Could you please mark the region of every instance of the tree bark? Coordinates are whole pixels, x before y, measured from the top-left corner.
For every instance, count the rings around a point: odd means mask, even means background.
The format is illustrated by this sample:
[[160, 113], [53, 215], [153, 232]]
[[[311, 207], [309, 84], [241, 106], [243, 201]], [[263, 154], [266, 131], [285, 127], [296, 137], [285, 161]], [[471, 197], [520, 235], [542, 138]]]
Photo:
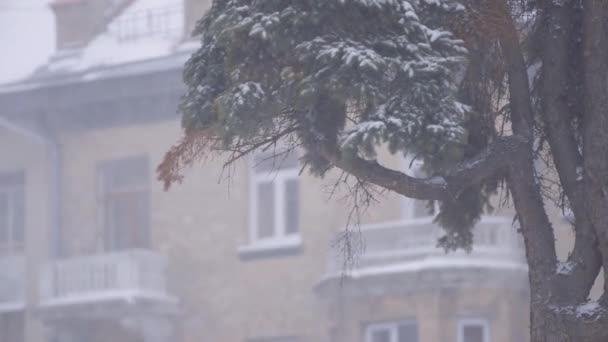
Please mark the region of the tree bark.
[[601, 256], [598, 249], [596, 236], [591, 222], [586, 212], [583, 183], [579, 177], [583, 162], [582, 156], [579, 152], [572, 121], [579, 111], [583, 110], [579, 104], [581, 100], [572, 98], [579, 94], [577, 81], [571, 78], [569, 68], [576, 68], [572, 72], [580, 71], [579, 60], [571, 61], [579, 53], [571, 51], [580, 47], [578, 40], [582, 33], [579, 20], [580, 12], [575, 1], [570, 1], [564, 4], [549, 1], [544, 3], [542, 18], [542, 38], [540, 52], [542, 64], [542, 80], [540, 84], [541, 106], [541, 114], [557, 173], [575, 219], [575, 246], [568, 260], [571, 270], [568, 274], [558, 274], [562, 281], [558, 290], [562, 295], [556, 297], [564, 304], [577, 304], [586, 300], [601, 267]]
[[410, 198], [425, 200], [452, 200], [463, 190], [480, 183], [484, 180], [495, 175], [508, 167], [510, 162], [526, 145], [525, 139], [518, 136], [511, 136], [498, 139], [485, 149], [475, 156], [455, 166], [440, 176], [423, 179], [410, 176], [402, 172], [388, 168], [375, 161], [365, 160], [357, 156], [343, 156], [337, 145], [319, 143], [316, 147], [319, 153], [329, 160], [332, 164], [366, 182], [377, 185]]
[[[608, 265], [608, 113], [608, 96], [606, 92], [608, 88], [608, 1], [602, 0], [586, 0], [584, 4], [584, 33], [585, 103], [583, 147], [584, 159], [584, 182], [588, 214], [595, 229], [599, 244], [604, 266]], [[604, 272], [604, 292], [606, 295], [608, 288], [608, 272]]]
[[[569, 131], [567, 107], [563, 102], [569, 81], [562, 76], [567, 74], [566, 43], [569, 17], [564, 2], [547, 1], [543, 10], [549, 31], [542, 48], [543, 67], [547, 77], [541, 85], [542, 106], [547, 133], [558, 172], [567, 194], [575, 201], [575, 209], [581, 217], [574, 256], [579, 263], [571, 274], [562, 276], [558, 273], [553, 229], [545, 211], [542, 195], [536, 180], [533, 158], [533, 132], [534, 117], [527, 68], [520, 45], [518, 33], [513, 20], [505, 21], [506, 26], [500, 38], [508, 74], [510, 102], [514, 133], [523, 137], [529, 137], [528, 146], [513, 162], [508, 179], [525, 243], [529, 272], [531, 299], [530, 307], [531, 321], [531, 342], [563, 342], [584, 341], [593, 342], [608, 341], [608, 330], [606, 326], [606, 310], [600, 305], [588, 307], [583, 306], [600, 265], [592, 227], [608, 226], [608, 222], [588, 221], [581, 203], [582, 192], [580, 185], [576, 183], [578, 162], [582, 159], [578, 152], [574, 139]], [[595, 3], [592, 8], [587, 4], [586, 11], [597, 14], [602, 20], [595, 19], [596, 29], [606, 35], [606, 10], [608, 2], [600, 0], [588, 0]], [[602, 89], [601, 98], [605, 101], [606, 83], [599, 82], [596, 74], [594, 90]], [[608, 126], [601, 125], [599, 130], [594, 126], [595, 134], [602, 130], [604, 137], [608, 137]], [[599, 65], [593, 65], [594, 74], [601, 70], [600, 77], [608, 76]], [[592, 155], [607, 162], [608, 158], [596, 150]], [[602, 59], [596, 63], [606, 66], [607, 56], [596, 52]], [[603, 217], [608, 219], [608, 207], [602, 208]], [[608, 116], [598, 114], [602, 119], [608, 123]], [[608, 179], [608, 174], [602, 173], [603, 179]], [[603, 147], [608, 146], [608, 140], [604, 140]], [[608, 171], [608, 167], [601, 166], [603, 171]], [[593, 43], [597, 44], [598, 38], [593, 38]], [[603, 111], [608, 108], [604, 102]], [[505, 3], [505, 13], [509, 13]]]
[[[457, 166], [443, 176], [442, 182], [432, 179], [417, 179], [386, 168], [376, 162], [355, 158], [343, 159], [335, 146], [320, 146], [320, 153], [335, 165], [367, 182], [373, 183], [409, 197], [421, 199], [442, 199], [457, 191], [473, 185], [494, 174], [507, 170], [507, 179], [524, 239], [528, 265], [531, 297], [530, 310], [530, 342], [608, 342], [608, 298], [605, 294], [600, 302], [587, 302], [590, 290], [601, 267], [608, 264], [608, 94], [608, 0], [584, 0], [582, 23], [573, 21], [572, 12], [578, 1], [540, 1], [545, 28], [541, 46], [542, 71], [544, 78], [540, 84], [541, 116], [558, 176], [576, 217], [574, 250], [568, 259], [572, 266], [570, 272], [559, 272], [554, 232], [545, 208], [534, 165], [534, 127], [536, 118], [532, 108], [532, 95], [528, 79], [528, 69], [521, 46], [520, 36], [505, 0], [497, 0], [506, 19], [499, 38], [508, 79], [513, 136], [500, 140], [471, 160]], [[582, 98], [577, 98], [578, 107], [574, 108], [569, 102], [578, 92], [572, 93], [572, 68], [569, 52], [574, 30], [579, 30], [584, 37], [584, 66], [577, 65], [584, 72]], [[583, 152], [579, 151], [579, 142], [572, 126], [573, 111], [584, 111]], [[605, 293], [608, 293], [608, 272], [605, 272]], [[583, 180], [580, 174], [580, 168], [584, 169]]]

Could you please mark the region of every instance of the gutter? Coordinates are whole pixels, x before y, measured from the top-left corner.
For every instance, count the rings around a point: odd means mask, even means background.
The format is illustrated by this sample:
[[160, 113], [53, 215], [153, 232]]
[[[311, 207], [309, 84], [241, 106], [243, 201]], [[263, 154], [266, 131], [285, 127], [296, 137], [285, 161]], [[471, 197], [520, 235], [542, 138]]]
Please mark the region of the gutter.
[[47, 75], [40, 75], [24, 80], [0, 85], [0, 94], [8, 94], [42, 89], [90, 82], [94, 81], [132, 76], [148, 73], [150, 69], [157, 71], [182, 70], [185, 63], [196, 50], [193, 46], [186, 46], [167, 55], [155, 57], [143, 60], [138, 60], [130, 62], [95, 66], [82, 70], [78, 70], [59, 72]]

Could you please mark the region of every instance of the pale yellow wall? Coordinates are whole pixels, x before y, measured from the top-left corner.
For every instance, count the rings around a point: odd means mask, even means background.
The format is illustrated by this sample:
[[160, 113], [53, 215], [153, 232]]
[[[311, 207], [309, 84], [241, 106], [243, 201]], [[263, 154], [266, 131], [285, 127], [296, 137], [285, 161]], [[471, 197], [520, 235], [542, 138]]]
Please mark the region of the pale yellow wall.
[[[180, 296], [182, 315], [178, 320], [184, 341], [197, 341], [210, 338], [225, 341], [242, 341], [249, 338], [294, 335], [317, 341], [328, 340], [331, 322], [326, 301], [312, 292], [325, 272], [330, 251], [330, 241], [336, 231], [344, 227], [349, 209], [342, 192], [328, 199], [328, 190], [340, 174], [332, 171], [323, 182], [304, 173], [301, 185], [301, 233], [304, 246], [299, 254], [275, 257], [263, 257], [247, 260], [242, 259], [238, 249], [248, 243], [248, 170], [245, 162], [238, 163], [229, 180], [218, 183], [223, 160], [218, 159], [197, 166], [186, 173], [185, 183], [176, 185], [168, 192], [163, 192], [161, 182], [151, 179], [151, 227], [155, 248], [170, 256], [170, 283], [173, 291]], [[150, 160], [150, 175], [154, 176], [156, 167], [169, 147], [178, 140], [181, 134], [177, 120], [73, 133], [63, 136], [61, 142], [64, 148], [64, 230], [69, 240], [69, 251], [73, 254], [91, 253], [100, 249], [101, 235], [96, 223], [96, 164], [101, 161], [145, 154]], [[433, 293], [421, 293], [413, 299], [388, 299], [377, 304], [370, 302], [353, 309], [353, 326], [367, 319], [400, 318], [414, 308], [420, 317], [421, 329], [429, 341], [433, 340], [432, 334], [438, 334], [436, 317], [444, 317], [446, 326], [456, 329], [454, 321], [429, 303], [438, 300]], [[454, 293], [451, 306], [456, 307], [496, 301], [499, 318], [492, 333], [496, 341], [506, 341], [507, 332], [500, 327], [523, 326], [512, 322], [514, 316], [525, 320], [524, 301], [514, 306], [495, 291], [490, 293]], [[401, 218], [402, 197], [387, 192], [363, 217], [363, 223], [393, 221]], [[401, 165], [400, 158], [392, 157], [388, 164], [394, 167]], [[408, 300], [415, 300], [415, 305], [409, 307]], [[368, 310], [372, 304], [378, 309]]]
[[337, 341], [364, 341], [366, 324], [399, 321], [415, 321], [418, 326], [419, 342], [449, 341], [456, 342], [459, 319], [486, 319], [489, 327], [490, 340], [494, 342], [525, 342], [527, 338], [527, 298], [517, 291], [490, 288], [436, 289], [429, 288], [403, 295], [376, 293], [378, 294], [362, 297], [344, 297], [332, 302], [333, 308], [330, 317]]
[[[197, 341], [210, 338], [223, 341], [242, 341], [248, 338], [298, 335], [309, 340], [328, 341], [331, 322], [326, 301], [312, 292], [325, 273], [330, 251], [330, 242], [336, 231], [344, 228], [349, 207], [342, 199], [346, 193], [340, 191], [329, 200], [327, 191], [340, 174], [332, 172], [322, 181], [305, 174], [301, 178], [301, 233], [303, 241], [302, 251], [294, 255], [243, 259], [237, 250], [248, 243], [248, 170], [245, 162], [238, 163], [229, 178], [218, 184], [221, 172], [222, 158], [196, 166], [187, 172], [184, 183], [175, 185], [169, 192], [164, 192], [160, 183], [151, 178], [152, 199], [151, 226], [155, 248], [170, 256], [170, 282], [173, 291], [179, 295], [184, 316], [180, 316], [179, 325], [184, 341]], [[167, 150], [181, 135], [177, 120], [157, 123], [97, 130], [66, 136], [62, 140], [65, 156], [65, 231], [70, 235], [72, 253], [90, 253], [100, 247], [100, 232], [95, 230], [95, 168], [99, 161], [144, 154], [149, 157], [151, 175]], [[407, 314], [406, 307], [419, 315], [422, 329], [428, 341], [432, 340], [431, 334], [436, 333], [437, 318], [448, 316], [427, 302], [437, 300], [432, 293], [423, 293], [410, 299], [401, 298], [377, 302], [373, 300], [358, 308], [353, 308], [353, 326], [367, 319], [396, 318]], [[391, 221], [401, 218], [401, 197], [387, 192], [363, 217], [363, 223]], [[483, 299], [499, 301], [499, 294], [478, 297], [479, 293], [453, 294], [452, 307], [486, 303]], [[496, 324], [510, 326], [508, 311], [512, 310], [505, 301], [497, 304], [502, 318]], [[502, 341], [507, 333], [496, 329], [496, 341]], [[407, 300], [414, 300], [417, 305], [409, 306]], [[456, 324], [447, 318], [447, 325]], [[393, 159], [395, 167], [401, 160]]]
[[[295, 335], [309, 337], [313, 340], [323, 340], [327, 330], [324, 324], [324, 304], [313, 292], [313, 288], [323, 275], [326, 269], [330, 240], [336, 230], [344, 227], [346, 216], [345, 204], [336, 199], [330, 200], [320, 181], [307, 175], [302, 175], [301, 198], [301, 221], [302, 251], [294, 255], [242, 259], [238, 249], [248, 243], [248, 171], [245, 163], [240, 163], [233, 171], [231, 178], [218, 184], [222, 161], [218, 161], [202, 164], [189, 171], [183, 184], [174, 186], [169, 192], [164, 192], [160, 182], [151, 179], [152, 199], [151, 226], [155, 247], [170, 256], [171, 287], [182, 299], [181, 308], [185, 316], [179, 320], [187, 341], [211, 338], [224, 341], [242, 341], [247, 338]], [[101, 238], [99, 230], [95, 230], [95, 168], [98, 161], [143, 154], [147, 154], [151, 162], [150, 173], [154, 175], [155, 168], [168, 148], [176, 142], [181, 133], [177, 120], [144, 125], [121, 127], [92, 131], [66, 136], [62, 140], [65, 156], [64, 176], [65, 184], [64, 229], [70, 241], [70, 253], [89, 253], [98, 250]]]

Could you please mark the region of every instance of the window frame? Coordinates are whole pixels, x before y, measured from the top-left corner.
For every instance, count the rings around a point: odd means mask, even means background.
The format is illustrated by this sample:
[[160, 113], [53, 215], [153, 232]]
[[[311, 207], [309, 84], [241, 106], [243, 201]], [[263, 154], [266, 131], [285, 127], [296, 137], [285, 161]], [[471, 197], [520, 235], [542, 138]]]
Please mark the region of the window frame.
[[[298, 207], [300, 207], [300, 189], [299, 170], [298, 165], [285, 169], [281, 169], [280, 160], [277, 162], [277, 166], [269, 171], [257, 171], [256, 156], [265, 155], [269, 158], [273, 158], [273, 154], [278, 156], [276, 158], [281, 159], [281, 151], [277, 152], [273, 151], [272, 153], [264, 152], [253, 153], [251, 158], [249, 158], [249, 208], [248, 231], [249, 245], [254, 246], [280, 246], [291, 245], [298, 246], [301, 242], [301, 230], [299, 226], [300, 217], [297, 218], [298, 222], [298, 228], [296, 232], [288, 234], [288, 225], [286, 212], [287, 208], [286, 193], [287, 182], [294, 179], [298, 184]], [[260, 237], [259, 216], [258, 206], [259, 204], [259, 183], [271, 182], [272, 186], [273, 202], [274, 206], [273, 225], [273, 234], [269, 237]], [[298, 153], [294, 150], [288, 153]]]
[[483, 333], [483, 342], [490, 342], [490, 325], [487, 319], [477, 318], [469, 318], [465, 319], [459, 319], [457, 327], [457, 342], [464, 342], [464, 328], [467, 326], [481, 326]]
[[[390, 342], [399, 342], [399, 327], [403, 325], [408, 325], [415, 326], [418, 331], [418, 322], [413, 319], [410, 320], [385, 321], [369, 323], [365, 325], [364, 330], [365, 335], [364, 340], [366, 342], [373, 342], [372, 337], [373, 332], [378, 331], [388, 330], [389, 334]], [[420, 340], [419, 335], [418, 336], [418, 340]]]
[[[151, 221], [150, 203], [151, 199], [150, 172], [149, 174], [150, 161], [147, 155], [134, 155], [112, 159], [106, 159], [97, 163], [96, 170], [97, 194], [97, 218], [99, 230], [102, 235], [101, 244], [101, 250], [108, 252], [142, 248], [149, 248], [151, 244], [150, 237]], [[141, 246], [136, 246], [120, 247], [118, 243], [117, 235], [115, 231], [116, 227], [110, 227], [107, 219], [109, 207], [108, 200], [120, 198], [132, 194], [140, 194], [146, 197], [142, 214], [147, 218], [140, 224], [145, 225], [140, 228], [146, 237]], [[111, 168], [115, 168], [122, 163], [127, 163], [133, 161], [140, 161], [145, 164], [145, 168], [147, 173], [146, 179], [139, 184], [131, 184], [124, 186], [113, 188], [105, 183], [107, 169]]]

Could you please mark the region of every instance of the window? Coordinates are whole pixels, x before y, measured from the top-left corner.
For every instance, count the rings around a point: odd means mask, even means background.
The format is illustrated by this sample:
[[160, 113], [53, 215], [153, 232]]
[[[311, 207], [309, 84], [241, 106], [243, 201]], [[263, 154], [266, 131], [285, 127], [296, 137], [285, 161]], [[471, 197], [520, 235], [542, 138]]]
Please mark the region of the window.
[[23, 172], [8, 173], [0, 174], [0, 254], [15, 254], [23, 251], [25, 240], [25, 178]]
[[[435, 201], [432, 202], [420, 200], [416, 200], [404, 197], [403, 210], [403, 215], [405, 219], [429, 218], [435, 216], [439, 211], [439, 202]], [[423, 169], [423, 162], [419, 159], [414, 159], [414, 156], [409, 155], [404, 159], [404, 172], [408, 175], [414, 177], [427, 177]]]
[[149, 222], [149, 174], [147, 157], [135, 157], [126, 159], [103, 162], [99, 167], [101, 220], [104, 233], [104, 249], [109, 250], [122, 250], [132, 248], [145, 248], [149, 246], [148, 226]]
[[251, 181], [250, 236], [252, 244], [261, 243], [284, 242], [297, 239], [299, 232], [299, 202], [298, 161], [296, 152], [275, 155], [271, 153], [259, 153], [254, 156]]
[[489, 342], [489, 326], [486, 320], [461, 320], [458, 325], [458, 342]]
[[402, 322], [398, 322], [376, 323], [368, 325], [365, 330], [365, 342], [418, 342], [418, 330], [416, 322], [410, 321], [406, 321]]

